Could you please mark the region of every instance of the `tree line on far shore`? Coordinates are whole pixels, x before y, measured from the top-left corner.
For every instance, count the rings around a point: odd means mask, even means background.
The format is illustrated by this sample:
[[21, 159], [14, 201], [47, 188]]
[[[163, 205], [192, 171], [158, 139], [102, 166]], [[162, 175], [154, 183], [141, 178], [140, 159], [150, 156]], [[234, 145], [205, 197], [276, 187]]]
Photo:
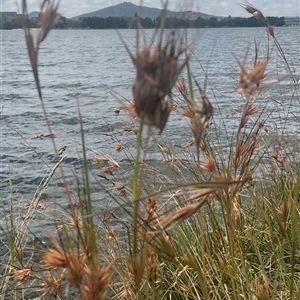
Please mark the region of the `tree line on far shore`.
[[[216, 17], [212, 17], [208, 19], [204, 19], [200, 17], [194, 20], [183, 19], [173, 18], [166, 18], [165, 23], [165, 28], [195, 28], [218, 27], [256, 27], [265, 26], [262, 22], [253, 17], [248, 18], [234, 17], [229, 16], [228, 18], [218, 19]], [[139, 21], [142, 28], [156, 28], [160, 26], [161, 19], [162, 18], [158, 17], [154, 19], [148, 18], [126, 17], [110, 17], [106, 18], [98, 17], [90, 17], [86, 18], [82, 18], [80, 21], [80, 26], [83, 28], [99, 29], [118, 28], [136, 28]], [[281, 26], [285, 25], [285, 21], [284, 17], [267, 17], [270, 23], [275, 26]]]
[[[139, 18], [136, 13], [134, 17], [109, 17], [105, 18], [101, 17], [91, 17], [81, 18], [77, 21], [61, 16], [54, 28], [58, 29], [75, 28], [106, 29], [132, 29], [137, 28], [139, 23], [144, 28], [156, 28], [160, 26], [161, 16], [153, 19], [147, 17], [145, 18]], [[253, 17], [247, 18], [229, 16], [229, 17], [220, 19], [213, 17], [206, 19], [199, 17], [195, 20], [181, 19], [174, 17], [168, 17], [165, 21], [165, 28], [195, 28], [218, 27], [256, 27], [265, 26], [262, 22]], [[2, 18], [0, 24], [0, 29], [13, 29], [22, 28], [22, 23], [19, 15], [18, 18], [8, 19]], [[266, 17], [273, 26], [281, 26], [285, 25], [285, 17]], [[34, 28], [38, 28], [39, 24], [38, 18], [33, 18], [28, 20], [30, 27]]]

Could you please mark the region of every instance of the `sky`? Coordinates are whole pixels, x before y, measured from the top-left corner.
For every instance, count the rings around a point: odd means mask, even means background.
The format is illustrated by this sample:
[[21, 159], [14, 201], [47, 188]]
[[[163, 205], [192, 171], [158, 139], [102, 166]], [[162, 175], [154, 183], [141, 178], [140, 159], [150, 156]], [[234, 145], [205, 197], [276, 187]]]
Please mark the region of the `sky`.
[[[238, 16], [245, 17], [251, 16], [245, 12], [237, 3], [243, 3], [243, 0], [230, 0], [226, 1], [218, 0], [189, 0], [185, 1], [179, 0], [169, 0], [168, 8], [175, 11], [186, 10], [192, 10], [214, 15], [226, 17], [230, 15], [234, 17]], [[61, 0], [59, 11], [62, 15], [70, 18], [76, 16], [86, 13], [95, 11], [106, 7], [111, 6], [127, 1], [135, 4], [144, 6], [162, 8], [162, 0], [156, 0], [105, 0]], [[250, 3], [260, 10], [267, 16], [300, 16], [300, 0], [249, 0]], [[0, 0], [0, 11], [21, 11], [21, 0]], [[34, 11], [38, 11], [41, 0], [27, 0], [28, 12]]]

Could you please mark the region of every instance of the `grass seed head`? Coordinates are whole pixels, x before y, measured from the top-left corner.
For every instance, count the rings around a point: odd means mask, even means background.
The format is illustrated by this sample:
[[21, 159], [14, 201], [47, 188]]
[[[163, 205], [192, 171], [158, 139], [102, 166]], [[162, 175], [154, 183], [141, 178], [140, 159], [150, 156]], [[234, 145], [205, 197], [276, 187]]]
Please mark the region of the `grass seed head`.
[[23, 264], [24, 252], [23, 248], [21, 247], [15, 247], [15, 249], [14, 249], [17, 260], [19, 261], [21, 265]]
[[205, 91], [201, 89], [200, 85], [195, 81], [199, 91], [201, 93], [202, 103], [202, 107], [198, 106], [193, 99], [186, 98], [186, 99], [190, 113], [194, 116], [190, 120], [190, 127], [194, 136], [197, 154], [197, 159], [199, 163], [200, 147], [201, 141], [206, 137], [208, 133], [208, 129], [210, 126], [210, 120], [213, 114], [213, 107], [211, 103], [206, 95]]
[[271, 157], [275, 159], [275, 161], [279, 163], [280, 164], [284, 164], [284, 160], [281, 156], [277, 151], [274, 151], [271, 155]]
[[252, 104], [251, 104], [247, 106], [245, 110], [245, 114], [246, 116], [250, 116], [256, 114], [258, 111], [258, 107], [256, 105]]
[[40, 28], [37, 42], [40, 43], [46, 38], [52, 27], [56, 24], [59, 19], [59, 14], [57, 13], [59, 5], [59, 1], [45, 0], [44, 0], [42, 4], [40, 10], [41, 11], [40, 18]]
[[178, 80], [176, 84], [176, 88], [180, 94], [185, 95], [187, 96], [188, 94], [188, 90], [185, 84], [184, 80], [180, 79], [182, 80]]
[[128, 125], [125, 125], [123, 128], [123, 130], [128, 132], [132, 132], [133, 130], [132, 126]]
[[148, 282], [153, 283], [158, 283], [159, 279], [159, 273], [160, 269], [158, 264], [157, 261], [157, 256], [154, 251], [150, 249], [147, 253], [146, 266], [146, 270], [145, 275]]
[[245, 4], [241, 6], [249, 13], [252, 14], [252, 15], [256, 13], [257, 9], [253, 6], [249, 4], [245, 3]]
[[134, 119], [138, 116], [136, 112], [133, 104], [129, 102], [128, 103], [122, 102], [124, 101], [119, 101], [119, 102], [122, 106], [125, 111], [127, 111], [128, 115], [130, 116], [130, 118]]
[[113, 166], [109, 166], [107, 167], [103, 167], [102, 170], [103, 172], [108, 174], [113, 175], [113, 174], [115, 167]]
[[28, 280], [31, 274], [31, 269], [20, 269], [22, 270], [18, 270], [14, 271], [14, 276], [17, 282], [22, 285], [26, 284], [26, 283]]
[[[73, 217], [70, 221], [68, 225], [74, 228], [83, 228], [83, 222], [81, 218], [77, 216], [75, 217]], [[86, 199], [82, 198], [81, 197], [80, 202], [81, 204], [85, 204], [86, 203]]]
[[153, 247], [152, 248], [155, 253], [160, 257], [162, 257], [167, 260], [176, 263], [177, 261], [176, 256], [177, 258], [176, 251], [176, 250], [173, 244], [172, 240], [161, 227], [163, 225], [158, 222], [159, 231], [155, 232], [151, 231], [148, 231], [146, 237]]
[[267, 277], [264, 275], [263, 275], [261, 280], [257, 284], [257, 290], [259, 297], [259, 299], [263, 300], [267, 300], [270, 299], [270, 289]]
[[118, 116], [120, 112], [120, 109], [119, 108], [115, 108], [113, 109], [116, 116]]
[[121, 152], [123, 149], [124, 151], [124, 147], [125, 148], [122, 144], [118, 143], [115, 145], [115, 149], [117, 152]]
[[237, 200], [237, 198], [235, 195], [232, 199], [232, 208], [234, 215], [234, 217], [239, 217], [241, 215], [245, 215], [244, 211], [241, 206]]
[[108, 287], [109, 289], [111, 277], [109, 273], [109, 267], [104, 268], [102, 269], [94, 268], [90, 268], [86, 266], [85, 271], [85, 273], [87, 277], [87, 281], [80, 287], [83, 298], [83, 299], [88, 300], [99, 300], [106, 299], [106, 294]]
[[49, 276], [43, 279], [43, 282], [41, 286], [41, 290], [44, 291], [44, 295], [51, 296], [53, 296], [56, 300], [57, 296], [62, 294], [62, 286], [61, 288], [62, 283], [62, 279], [61, 274], [58, 274], [55, 276], [51, 273]]
[[145, 212], [144, 220], [150, 222], [156, 218], [157, 218], [157, 214], [156, 213], [159, 207], [158, 200], [158, 198], [154, 196], [153, 197], [149, 197], [147, 200], [146, 213]]
[[99, 163], [106, 162], [110, 161], [109, 157], [105, 156], [96, 156], [93, 161], [95, 165], [96, 164]]
[[136, 70], [136, 77], [132, 88], [133, 94], [134, 106], [136, 113], [142, 122], [148, 125], [156, 127], [162, 132], [165, 126], [172, 108], [171, 102], [166, 100], [166, 96], [170, 96], [172, 88], [173, 88], [181, 71], [188, 61], [188, 57], [182, 58], [187, 49], [182, 46], [182, 42], [180, 37], [176, 36], [176, 31], [172, 31], [168, 37], [163, 47], [162, 45], [164, 36], [160, 35], [157, 45], [153, 49], [145, 42], [142, 49], [137, 49], [135, 56], [131, 54]]
[[88, 259], [86, 253], [78, 254], [73, 251], [70, 251], [67, 253], [68, 267], [64, 270], [63, 275], [64, 277], [68, 282], [71, 286], [78, 287], [81, 285], [84, 273], [85, 265]]
[[265, 60], [257, 61], [255, 61], [254, 65], [251, 71], [250, 72], [249, 76], [251, 81], [255, 84], [259, 84], [265, 77], [265, 75], [264, 74], [269, 61], [266, 58]]
[[181, 148], [185, 149], [191, 147], [193, 144], [194, 146], [194, 141], [192, 140], [190, 140]]
[[185, 207], [181, 208], [176, 211], [171, 213], [165, 217], [162, 221], [162, 224], [164, 228], [169, 228], [167, 227], [173, 226], [184, 221], [192, 216], [195, 212], [199, 210], [201, 206], [205, 203], [205, 200], [202, 200], [195, 204], [186, 205]]
[[114, 189], [120, 192], [121, 194], [126, 195], [126, 191], [125, 186], [123, 183], [119, 182], [115, 184]]
[[68, 264], [66, 256], [64, 252], [62, 251], [58, 251], [54, 249], [50, 249], [44, 254], [43, 259], [44, 265], [44, 269], [51, 270], [55, 270], [59, 268], [66, 268]]
[[199, 166], [202, 168], [202, 169], [212, 173], [216, 171], [217, 166], [216, 161], [214, 158], [209, 157], [205, 157], [205, 163]]
[[178, 109], [179, 113], [183, 116], [191, 119], [194, 118], [194, 113], [189, 110], [183, 109]]
[[108, 229], [106, 232], [106, 241], [109, 242], [113, 241], [116, 245], [119, 245], [119, 239], [116, 235], [113, 229]]
[[261, 88], [259, 86], [262, 82], [266, 81], [265, 71], [269, 61], [266, 59], [259, 61], [255, 61], [253, 68], [249, 71], [247, 71], [245, 66], [241, 63], [239, 63], [240, 67], [240, 82], [238, 92], [242, 94], [247, 97], [251, 96], [257, 91]]
[[255, 7], [247, 1], [245, 1], [243, 5], [242, 3], [241, 5], [247, 12], [251, 14], [257, 19], [267, 24], [268, 24], [268, 21], [260, 10]]

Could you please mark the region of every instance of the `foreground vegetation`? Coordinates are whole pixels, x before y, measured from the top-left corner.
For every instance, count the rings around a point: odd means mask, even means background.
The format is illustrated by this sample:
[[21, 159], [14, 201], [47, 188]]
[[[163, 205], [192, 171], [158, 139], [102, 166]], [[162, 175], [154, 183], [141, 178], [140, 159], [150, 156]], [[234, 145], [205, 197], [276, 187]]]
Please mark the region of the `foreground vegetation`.
[[[126, 185], [110, 175], [123, 166], [115, 158], [101, 155], [96, 156], [93, 163], [103, 167], [98, 190], [110, 184], [114, 189], [106, 191], [124, 214], [120, 217], [113, 211], [104, 214], [100, 225], [96, 224], [90, 183], [90, 165], [87, 158], [83, 124], [79, 105], [78, 112], [81, 128], [82, 154], [84, 162], [76, 199], [72, 197], [64, 173], [64, 161], [55, 143], [40, 84], [38, 69], [38, 52], [41, 44], [57, 20], [57, 2], [44, 1], [41, 28], [35, 41], [24, 18], [24, 31], [34, 78], [57, 160], [44, 183], [46, 188], [55, 170], [59, 170], [69, 204], [69, 212], [62, 210], [56, 233], [50, 233], [50, 247], [37, 243], [32, 246], [32, 234], [28, 229], [40, 202], [40, 197], [34, 197], [24, 217], [15, 216], [12, 203], [4, 219], [7, 251], [0, 263], [5, 270], [0, 286], [3, 297], [21, 299], [30, 297], [68, 299], [249, 299], [300, 299], [300, 215], [299, 206], [300, 170], [296, 154], [291, 155], [288, 146], [282, 144], [283, 132], [274, 132], [270, 142], [267, 125], [273, 122], [271, 114], [264, 115], [264, 108], [258, 105], [268, 88], [284, 79], [291, 80], [292, 101], [299, 100], [298, 85], [275, 35], [275, 29], [258, 9], [246, 2], [241, 6], [266, 25], [267, 31], [286, 67], [287, 75], [265, 76], [269, 61], [269, 52], [260, 60], [257, 46], [252, 67], [238, 61], [240, 73], [238, 92], [243, 96], [244, 106], [234, 133], [229, 138], [229, 149], [224, 149], [213, 118], [213, 107], [204, 89], [193, 75], [189, 62], [192, 54], [181, 31], [164, 32], [166, 19], [162, 18], [155, 46], [149, 45], [138, 30], [138, 36], [136, 52], [132, 53], [126, 48], [136, 69], [136, 77], [133, 84], [133, 101], [120, 101], [121, 107], [114, 110], [115, 115], [126, 112], [132, 123], [123, 129], [137, 137], [132, 167], [132, 184]], [[177, 113], [187, 120], [194, 139], [181, 146], [178, 152], [156, 134], [156, 129], [163, 136], [171, 113]], [[149, 143], [155, 143], [163, 158], [157, 168], [146, 157]], [[128, 151], [128, 158], [133, 156], [120, 142], [117, 136], [112, 135], [116, 142], [115, 151]], [[179, 76], [186, 69], [186, 79]], [[23, 1], [24, 16], [27, 2]]]

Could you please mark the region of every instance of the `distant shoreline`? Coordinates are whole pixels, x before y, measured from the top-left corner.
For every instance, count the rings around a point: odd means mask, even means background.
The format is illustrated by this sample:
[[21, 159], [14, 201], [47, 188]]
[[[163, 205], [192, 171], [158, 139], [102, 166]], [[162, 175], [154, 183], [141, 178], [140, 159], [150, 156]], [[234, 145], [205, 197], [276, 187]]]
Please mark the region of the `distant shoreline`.
[[[155, 28], [160, 28], [162, 20], [160, 16], [153, 18], [146, 17], [141, 19], [136, 13], [134, 17], [83, 17], [78, 20], [69, 19], [61, 15], [52, 29], [129, 29], [142, 28], [146, 29]], [[232, 28], [247, 27], [265, 27], [265, 23], [254, 17], [245, 18], [228, 16], [227, 18], [219, 18], [215, 17], [205, 18], [199, 16], [192, 19], [186, 18], [166, 17], [164, 22], [166, 29], [171, 28], [224, 28], [228, 27]], [[0, 25], [1, 29], [15, 29], [22, 28], [22, 15], [12, 14], [7, 13], [1, 16]], [[281, 27], [286, 25], [295, 26], [300, 24], [297, 18], [295, 20], [287, 19], [287, 20], [283, 17], [266, 17], [267, 21], [270, 26]], [[28, 26], [31, 28], [39, 28], [39, 17], [34, 17], [32, 18], [28, 18]]]
[[[60, 31], [79, 30], [86, 30], [90, 31], [95, 30], [95, 31], [114, 30], [138, 30], [135, 28], [102, 28], [98, 29], [94, 28], [55, 28], [51, 30]], [[225, 27], [203, 27], [197, 28], [193, 27], [183, 28], [185, 27], [179, 28], [167, 28], [164, 30], [181, 29], [188, 29], [186, 30], [193, 29], [228, 29], [235, 28], [233, 29], [240, 28], [264, 28], [263, 26], [257, 27], [246, 27], [242, 26], [230, 27], [223, 26]], [[286, 25], [278, 27], [276, 28], [287, 28], [300, 27], [300, 23], [299, 25]], [[0, 30], [7, 31], [23, 30], [23, 28], [18, 28], [6, 29], [0, 28]], [[143, 30], [154, 29], [158, 29], [156, 28], [142, 28]], [[29, 28], [32, 30], [39, 30], [39, 28]]]

